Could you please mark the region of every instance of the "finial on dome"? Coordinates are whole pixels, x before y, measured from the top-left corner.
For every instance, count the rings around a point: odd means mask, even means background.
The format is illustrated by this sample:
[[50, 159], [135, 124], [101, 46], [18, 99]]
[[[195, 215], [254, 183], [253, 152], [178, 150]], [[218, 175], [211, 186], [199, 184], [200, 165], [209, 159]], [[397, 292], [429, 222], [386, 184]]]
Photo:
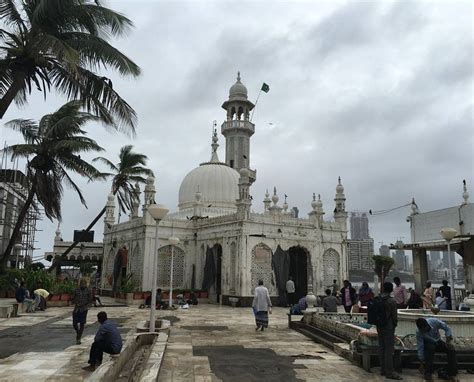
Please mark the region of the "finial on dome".
[[215, 128], [216, 122], [215, 120], [213, 126], [214, 126], [212, 140], [211, 146], [212, 148], [211, 160], [209, 161], [212, 163], [219, 163], [219, 159], [217, 154], [217, 150], [219, 146], [218, 142], [217, 129]]
[[241, 81], [240, 72], [241, 71], [238, 71], [237, 78], [237, 82], [240, 82]]
[[279, 200], [279, 198], [277, 194], [277, 190], [275, 185], [274, 189], [274, 193], [272, 197], [272, 200], [275, 206], [276, 206]]
[[468, 191], [467, 190], [467, 186], [465, 178], [463, 181], [463, 192], [462, 196], [464, 201], [463, 202], [462, 204], [464, 205], [468, 203], [469, 195]]
[[313, 194], [313, 201], [316, 201], [316, 197], [314, 191]]
[[341, 182], [341, 178], [339, 175], [338, 179], [338, 183], [340, 186]]

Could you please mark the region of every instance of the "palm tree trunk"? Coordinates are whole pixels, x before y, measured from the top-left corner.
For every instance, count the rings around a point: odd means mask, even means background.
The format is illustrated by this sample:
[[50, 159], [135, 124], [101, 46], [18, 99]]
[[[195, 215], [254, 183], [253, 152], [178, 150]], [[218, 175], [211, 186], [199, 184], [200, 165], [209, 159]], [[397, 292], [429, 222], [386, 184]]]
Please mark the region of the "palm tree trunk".
[[7, 91], [4, 95], [0, 100], [0, 119], [2, 119], [8, 108], [11, 104], [23, 85], [25, 78], [25, 74], [21, 72], [17, 72], [14, 76], [13, 82]]
[[0, 271], [5, 269], [13, 247], [17, 241], [18, 237], [20, 234], [21, 228], [23, 224], [33, 200], [36, 193], [36, 183], [34, 179], [31, 188], [29, 191], [28, 196], [18, 216], [18, 218], [13, 231], [6, 249], [5, 250], [0, 261]]

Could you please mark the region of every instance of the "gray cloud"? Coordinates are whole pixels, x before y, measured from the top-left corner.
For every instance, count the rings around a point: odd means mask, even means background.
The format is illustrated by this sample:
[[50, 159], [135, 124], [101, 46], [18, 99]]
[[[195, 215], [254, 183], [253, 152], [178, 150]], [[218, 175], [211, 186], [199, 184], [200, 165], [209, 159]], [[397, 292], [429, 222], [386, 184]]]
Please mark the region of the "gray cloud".
[[[298, 205], [303, 216], [309, 212], [312, 192], [321, 193], [327, 218], [331, 218], [337, 176], [343, 177], [349, 210], [385, 209], [408, 203], [414, 195], [422, 211], [450, 206], [461, 202], [462, 179], [466, 179], [474, 195], [472, 99], [472, 4], [468, 2], [302, 2], [142, 2], [120, 1], [110, 5], [134, 19], [136, 27], [129, 37], [114, 43], [142, 67], [144, 75], [135, 82], [110, 73], [115, 87], [139, 114], [138, 136], [132, 141], [123, 135], [106, 133], [100, 126], [90, 126], [90, 135], [106, 148], [108, 157], [115, 160], [120, 147], [130, 142], [150, 158], [150, 165], [157, 175], [158, 200], [175, 210], [180, 182], [189, 170], [209, 159], [212, 120], [223, 121], [225, 114], [221, 107], [239, 69], [249, 92], [249, 98], [254, 102], [263, 81], [270, 85], [270, 92], [261, 96], [254, 115], [256, 133], [252, 139], [251, 165], [258, 170], [258, 178], [252, 189], [255, 210], [261, 210], [265, 189], [277, 185], [280, 195], [289, 194], [289, 205]], [[73, 229], [86, 226], [104, 204], [110, 186], [105, 183], [88, 184], [80, 180], [90, 207], [85, 211], [71, 191], [65, 194], [63, 232], [66, 239], [71, 238]], [[409, 208], [391, 214], [371, 218], [371, 232], [376, 242], [392, 243], [399, 237], [410, 240], [405, 218]], [[18, 117], [37, 118], [59, 106], [63, 100], [51, 93], [45, 103], [39, 94], [31, 97], [27, 108], [9, 110], [4, 120]], [[55, 224], [42, 221], [39, 244], [43, 251], [51, 249]], [[2, 129], [2, 139], [12, 143], [18, 140], [18, 135]], [[224, 138], [220, 137], [220, 158], [224, 160]], [[102, 227], [98, 224], [99, 239]]]

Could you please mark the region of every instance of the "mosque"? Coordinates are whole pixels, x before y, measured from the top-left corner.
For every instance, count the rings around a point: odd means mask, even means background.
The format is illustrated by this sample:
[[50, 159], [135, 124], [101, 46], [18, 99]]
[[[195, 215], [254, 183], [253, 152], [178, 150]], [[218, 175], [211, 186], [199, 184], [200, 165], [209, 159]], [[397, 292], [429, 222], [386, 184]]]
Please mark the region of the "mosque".
[[[348, 277], [347, 244], [347, 218], [344, 189], [340, 178], [336, 186], [332, 220], [325, 220], [322, 201], [313, 194], [307, 218], [302, 218], [294, 211], [289, 211], [286, 199], [281, 205], [277, 189], [270, 195], [268, 190], [263, 199], [263, 213], [252, 212], [252, 205], [256, 200], [251, 195], [251, 187], [257, 178], [257, 171], [251, 168], [251, 138], [256, 128], [249, 117], [255, 105], [249, 101], [247, 89], [242, 82], [239, 73], [236, 83], [230, 87], [228, 99], [221, 105], [226, 114], [220, 133], [225, 137], [225, 163], [218, 158], [218, 135], [215, 129], [212, 139], [210, 159], [192, 170], [185, 176], [180, 186], [178, 211], [169, 213], [158, 225], [158, 257], [157, 261], [158, 287], [169, 290], [171, 271], [171, 253], [173, 249], [173, 288], [208, 290], [210, 302], [229, 304], [229, 297], [238, 297], [242, 306], [251, 304], [254, 288], [261, 278], [275, 301], [284, 294], [286, 281], [292, 275], [299, 297], [311, 292], [320, 295], [335, 278], [339, 282]], [[152, 283], [153, 255], [155, 247], [156, 223], [147, 211], [148, 207], [155, 202], [159, 203], [159, 195], [155, 195], [154, 179], [149, 177], [144, 188], [142, 214], [139, 213], [141, 192], [137, 184], [136, 189], [137, 200], [127, 221], [116, 223], [114, 196], [109, 194], [104, 222], [103, 257], [101, 287], [110, 291], [131, 278], [137, 290], [150, 291]]]

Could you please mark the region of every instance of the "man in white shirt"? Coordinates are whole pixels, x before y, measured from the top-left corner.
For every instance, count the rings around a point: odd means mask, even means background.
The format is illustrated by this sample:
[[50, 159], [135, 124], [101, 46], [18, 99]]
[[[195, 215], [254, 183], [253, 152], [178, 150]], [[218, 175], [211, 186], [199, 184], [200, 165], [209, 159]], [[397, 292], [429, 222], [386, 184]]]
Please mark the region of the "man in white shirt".
[[292, 306], [296, 303], [295, 298], [295, 285], [291, 276], [289, 276], [289, 278], [287, 282], [286, 283], [287, 303], [290, 305], [288, 306]]

